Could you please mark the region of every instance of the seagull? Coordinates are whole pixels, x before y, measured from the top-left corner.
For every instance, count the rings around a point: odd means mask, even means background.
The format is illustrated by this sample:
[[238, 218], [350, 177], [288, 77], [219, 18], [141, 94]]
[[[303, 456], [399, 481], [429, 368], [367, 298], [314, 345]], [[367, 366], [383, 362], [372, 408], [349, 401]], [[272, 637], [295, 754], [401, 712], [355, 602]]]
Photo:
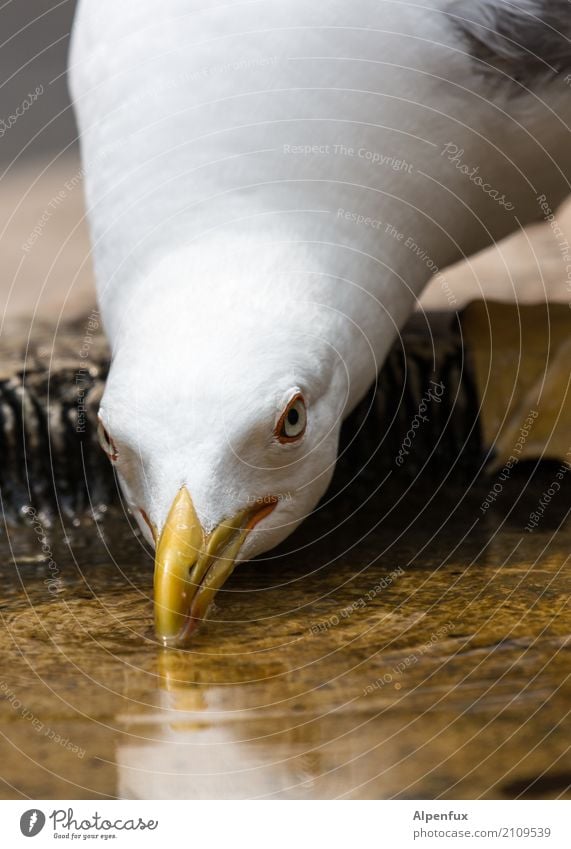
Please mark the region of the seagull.
[[155, 630], [163, 646], [186, 646], [236, 564], [262, 554], [286, 538], [316, 506], [333, 476], [342, 421], [362, 399], [427, 282], [442, 269], [535, 220], [551, 216], [568, 191], [570, 170], [571, 28], [567, 0], [426, 0], [421, 4], [400, 0], [229, 0], [141, 0], [136, 5], [106, 0], [80, 0], [73, 30], [69, 68], [70, 86], [78, 123], [99, 306], [113, 357], [100, 409], [99, 439], [115, 469], [125, 500], [155, 553]]

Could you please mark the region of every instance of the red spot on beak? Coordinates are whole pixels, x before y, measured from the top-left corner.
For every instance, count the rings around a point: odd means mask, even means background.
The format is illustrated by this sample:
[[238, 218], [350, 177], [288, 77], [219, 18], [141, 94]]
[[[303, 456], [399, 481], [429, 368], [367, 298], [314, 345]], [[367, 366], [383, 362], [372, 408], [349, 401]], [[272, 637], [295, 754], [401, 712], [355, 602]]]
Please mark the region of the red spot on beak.
[[153, 537], [153, 538], [156, 543], [156, 528], [150, 520], [145, 510], [139, 507], [139, 511], [143, 519], [149, 528]]

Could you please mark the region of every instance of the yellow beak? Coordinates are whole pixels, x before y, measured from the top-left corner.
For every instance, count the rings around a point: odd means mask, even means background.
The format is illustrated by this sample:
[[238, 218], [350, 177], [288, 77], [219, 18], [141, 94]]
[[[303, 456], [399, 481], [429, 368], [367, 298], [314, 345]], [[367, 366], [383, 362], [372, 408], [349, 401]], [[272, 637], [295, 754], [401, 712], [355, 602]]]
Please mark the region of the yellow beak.
[[250, 530], [276, 507], [277, 499], [273, 497], [261, 498], [254, 506], [241, 511], [234, 518], [222, 523], [207, 536], [202, 528], [187, 488], [182, 486], [174, 500], [156, 546], [154, 581], [155, 613], [155, 627], [157, 635], [165, 646], [178, 647], [185, 646], [199, 624], [204, 619], [218, 589], [224, 584], [234, 569], [236, 558]]

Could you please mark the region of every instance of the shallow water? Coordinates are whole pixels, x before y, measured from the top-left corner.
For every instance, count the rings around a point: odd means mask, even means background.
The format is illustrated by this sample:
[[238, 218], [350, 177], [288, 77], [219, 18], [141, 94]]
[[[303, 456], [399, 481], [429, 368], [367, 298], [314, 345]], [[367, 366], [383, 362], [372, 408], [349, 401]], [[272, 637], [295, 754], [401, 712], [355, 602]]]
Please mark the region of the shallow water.
[[163, 651], [152, 634], [152, 557], [123, 515], [107, 515], [105, 522], [50, 530], [42, 553], [37, 527], [13, 529], [1, 543], [1, 638], [0, 715], [2, 796], [9, 798], [163, 798], [242, 797], [463, 798], [560, 797], [570, 793], [571, 767], [565, 755], [568, 744], [570, 615], [569, 610], [571, 525], [566, 519], [568, 505], [554, 503], [532, 535], [522, 529], [542, 490], [542, 481], [527, 485], [528, 472], [518, 471], [492, 512], [479, 510], [491, 480], [471, 488], [449, 483], [438, 492], [426, 482], [415, 485], [403, 501], [387, 486], [345, 522], [357, 504], [349, 495], [322, 510], [268, 560], [240, 566], [220, 597], [215, 611], [187, 652]]

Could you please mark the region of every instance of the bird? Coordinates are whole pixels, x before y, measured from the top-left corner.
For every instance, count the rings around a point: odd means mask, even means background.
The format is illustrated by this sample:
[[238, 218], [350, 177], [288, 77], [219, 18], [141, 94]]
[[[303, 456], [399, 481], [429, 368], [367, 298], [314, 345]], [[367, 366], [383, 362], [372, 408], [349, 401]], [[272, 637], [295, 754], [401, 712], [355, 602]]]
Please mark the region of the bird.
[[568, 191], [570, 170], [571, 30], [566, 0], [425, 0], [421, 5], [404, 0], [228, 0], [168, 0], [121, 4], [107, 0], [80, 0], [73, 28], [69, 65], [70, 88], [77, 121], [99, 307], [111, 350], [111, 365], [99, 412], [99, 439], [115, 469], [125, 501], [155, 553], [154, 602], [156, 636], [165, 647], [186, 647], [234, 567], [280, 544], [313, 511], [330, 483], [336, 462], [341, 424], [366, 393], [427, 282], [442, 269], [555, 210]]

